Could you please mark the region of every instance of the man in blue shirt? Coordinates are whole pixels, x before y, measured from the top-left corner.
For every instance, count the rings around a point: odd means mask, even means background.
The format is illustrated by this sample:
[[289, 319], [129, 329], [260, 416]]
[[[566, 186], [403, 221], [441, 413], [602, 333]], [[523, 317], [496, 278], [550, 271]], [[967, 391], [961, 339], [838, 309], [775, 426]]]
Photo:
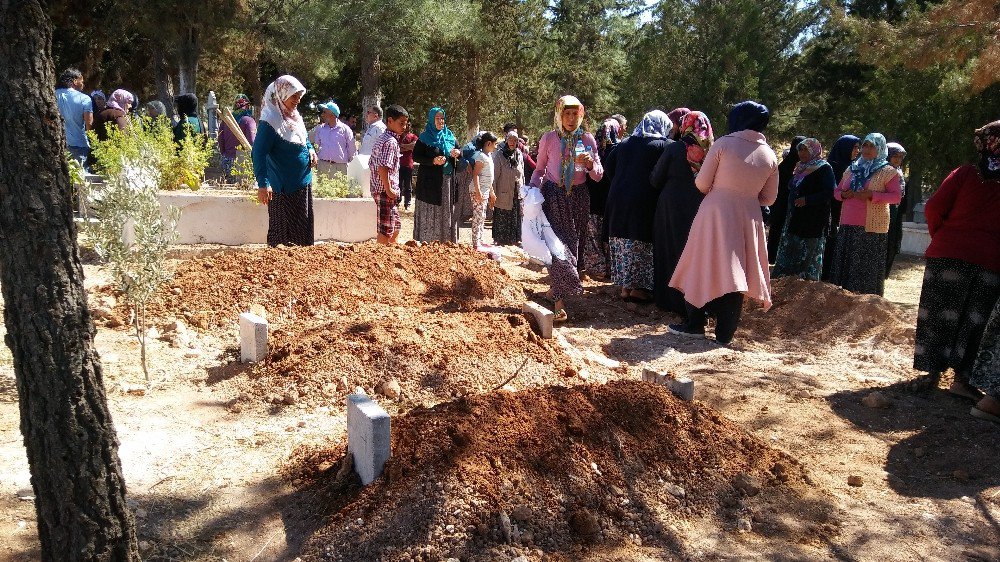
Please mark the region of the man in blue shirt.
[[85, 132], [93, 127], [93, 107], [91, 98], [81, 91], [84, 84], [82, 73], [75, 68], [68, 68], [60, 75], [59, 88], [55, 91], [58, 107], [64, 122], [67, 147], [73, 158], [85, 166], [90, 153], [90, 144]]

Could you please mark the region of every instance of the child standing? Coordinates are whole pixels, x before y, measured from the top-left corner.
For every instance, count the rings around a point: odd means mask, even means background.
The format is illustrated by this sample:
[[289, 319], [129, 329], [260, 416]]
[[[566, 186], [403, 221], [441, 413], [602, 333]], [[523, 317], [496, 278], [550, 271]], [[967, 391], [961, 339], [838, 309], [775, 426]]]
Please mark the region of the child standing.
[[484, 246], [483, 237], [487, 208], [495, 203], [496, 195], [493, 188], [494, 170], [491, 154], [496, 148], [498, 138], [493, 134], [487, 131], [479, 135], [476, 141], [476, 151], [473, 157], [474, 165], [470, 187], [470, 194], [473, 205], [472, 220], [473, 247], [477, 248]]
[[371, 175], [371, 193], [377, 205], [377, 241], [382, 244], [395, 244], [401, 228], [398, 207], [401, 195], [399, 183], [399, 174], [401, 154], [398, 139], [404, 132], [408, 123], [408, 114], [405, 109], [397, 105], [390, 105], [385, 111], [387, 130], [378, 136], [372, 148], [370, 165]]

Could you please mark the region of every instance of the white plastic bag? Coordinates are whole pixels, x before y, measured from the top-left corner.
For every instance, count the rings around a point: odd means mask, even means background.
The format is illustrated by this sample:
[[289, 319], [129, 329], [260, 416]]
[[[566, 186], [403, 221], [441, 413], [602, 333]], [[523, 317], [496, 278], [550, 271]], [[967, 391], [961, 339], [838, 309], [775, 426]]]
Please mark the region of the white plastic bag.
[[543, 197], [538, 187], [528, 185], [521, 187], [520, 192], [523, 204], [522, 233], [522, 248], [527, 255], [546, 265], [551, 265], [553, 258], [567, 260], [565, 247], [553, 231], [542, 209]]
[[357, 154], [348, 164], [347, 169], [347, 174], [349, 178], [357, 182], [361, 187], [362, 196], [366, 198], [371, 198], [370, 184], [371, 178], [369, 165], [370, 155]]

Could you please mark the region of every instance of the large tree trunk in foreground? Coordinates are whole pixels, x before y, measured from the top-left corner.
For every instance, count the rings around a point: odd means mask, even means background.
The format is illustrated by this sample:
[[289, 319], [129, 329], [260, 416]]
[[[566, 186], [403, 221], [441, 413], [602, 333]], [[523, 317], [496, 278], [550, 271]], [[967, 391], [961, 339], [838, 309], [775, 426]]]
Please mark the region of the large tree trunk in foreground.
[[108, 411], [99, 359], [93, 347], [94, 331], [83, 288], [83, 275], [77, 248], [68, 170], [63, 155], [66, 146], [62, 122], [51, 87], [56, 82], [51, 55], [51, 24], [38, 0], [0, 0], [0, 101], [0, 194], [0, 285], [3, 290], [6, 343], [12, 351], [20, 409], [20, 423], [32, 477], [42, 561], [138, 561], [133, 517], [126, 505], [115, 431]]
[[369, 124], [365, 120], [368, 107], [375, 105], [381, 107], [382, 99], [382, 93], [380, 85], [381, 79], [381, 68], [380, 57], [374, 46], [366, 42], [362, 42], [360, 46], [361, 52], [361, 93], [362, 97], [361, 120], [362, 130], [367, 130]]

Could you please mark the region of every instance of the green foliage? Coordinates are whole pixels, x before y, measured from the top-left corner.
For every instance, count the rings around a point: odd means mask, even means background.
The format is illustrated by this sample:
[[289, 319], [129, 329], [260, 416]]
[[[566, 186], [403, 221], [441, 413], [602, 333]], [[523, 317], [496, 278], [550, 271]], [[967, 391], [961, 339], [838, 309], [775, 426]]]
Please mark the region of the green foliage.
[[140, 154], [139, 158], [123, 156], [116, 172], [107, 176], [107, 186], [95, 207], [100, 220], [92, 228], [95, 250], [108, 264], [110, 272], [126, 302], [132, 309], [136, 335], [141, 344], [142, 366], [148, 383], [149, 377], [145, 355], [146, 321], [145, 308], [148, 301], [161, 286], [172, 278], [165, 262], [166, 253], [170, 243], [177, 238], [176, 225], [180, 210], [172, 207], [163, 215], [157, 198], [158, 186], [161, 182], [160, 170]]
[[313, 176], [313, 196], [319, 198], [327, 198], [331, 199], [340, 198], [357, 198], [362, 196], [361, 184], [341, 172], [334, 173], [332, 177], [314, 171]]
[[122, 130], [113, 126], [108, 127], [108, 139], [100, 142], [93, 131], [88, 132], [91, 141], [92, 151], [99, 170], [107, 176], [117, 176], [124, 172], [124, 166], [132, 166], [140, 160], [156, 170], [157, 189], [175, 190], [185, 187], [192, 190], [199, 189], [204, 178], [204, 173], [214, 148], [214, 142], [201, 135], [193, 134], [186, 135], [179, 144], [174, 142], [173, 131], [168, 119], [143, 117], [135, 121], [130, 129]]

